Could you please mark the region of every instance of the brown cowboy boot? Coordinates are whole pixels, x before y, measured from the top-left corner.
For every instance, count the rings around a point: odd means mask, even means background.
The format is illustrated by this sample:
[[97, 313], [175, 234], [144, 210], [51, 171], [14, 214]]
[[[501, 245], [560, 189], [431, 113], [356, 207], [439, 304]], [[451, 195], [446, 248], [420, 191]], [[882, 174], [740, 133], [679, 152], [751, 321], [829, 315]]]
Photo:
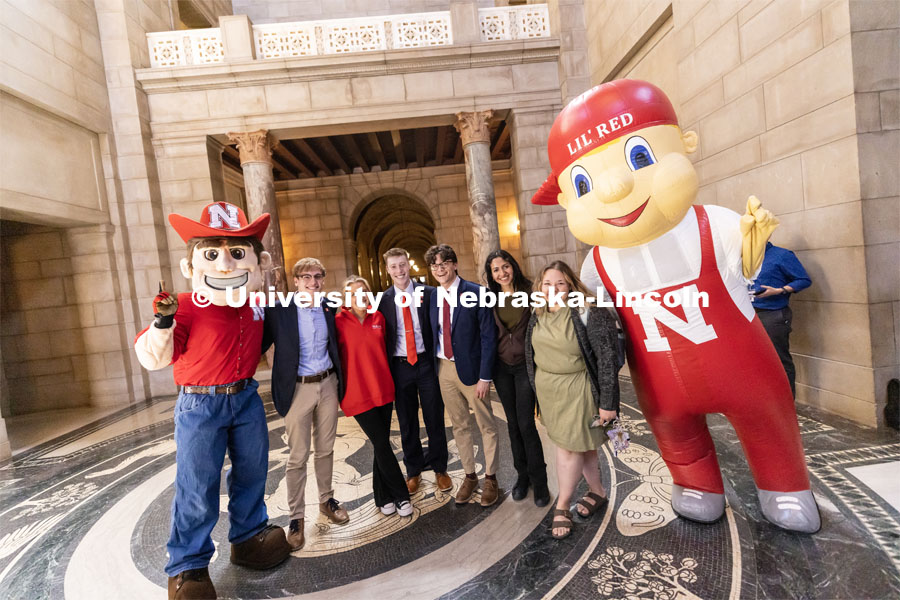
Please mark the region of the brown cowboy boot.
[[202, 568], [200, 569], [192, 569], [181, 572], [177, 576], [168, 578], [168, 596], [169, 600], [216, 600], [217, 594], [209, 575], [208, 568]]
[[281, 563], [289, 557], [291, 548], [286, 539], [283, 528], [272, 525], [269, 525], [261, 531], [247, 540], [239, 544], [231, 544], [231, 563], [253, 569], [262, 570], [272, 568]]

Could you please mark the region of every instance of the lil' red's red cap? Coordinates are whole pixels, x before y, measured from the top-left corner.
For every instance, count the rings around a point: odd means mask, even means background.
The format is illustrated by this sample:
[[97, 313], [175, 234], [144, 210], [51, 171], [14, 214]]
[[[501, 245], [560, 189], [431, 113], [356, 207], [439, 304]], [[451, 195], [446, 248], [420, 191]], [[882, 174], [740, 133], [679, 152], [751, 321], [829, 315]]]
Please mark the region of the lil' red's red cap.
[[244, 211], [239, 207], [226, 202], [215, 202], [204, 206], [199, 222], [178, 214], [170, 214], [168, 218], [169, 222], [182, 239], [186, 242], [195, 237], [255, 237], [261, 241], [270, 222], [270, 213], [263, 213], [249, 225]]
[[623, 79], [609, 82], [595, 87], [572, 100], [558, 115], [551, 129], [548, 141], [548, 152], [552, 173], [532, 198], [532, 203], [546, 205], [558, 204], [557, 197], [560, 191], [557, 181], [559, 174], [573, 162], [585, 154], [605, 144], [635, 131], [651, 126], [669, 124], [678, 125], [677, 117], [670, 101], [658, 87], [646, 81]]

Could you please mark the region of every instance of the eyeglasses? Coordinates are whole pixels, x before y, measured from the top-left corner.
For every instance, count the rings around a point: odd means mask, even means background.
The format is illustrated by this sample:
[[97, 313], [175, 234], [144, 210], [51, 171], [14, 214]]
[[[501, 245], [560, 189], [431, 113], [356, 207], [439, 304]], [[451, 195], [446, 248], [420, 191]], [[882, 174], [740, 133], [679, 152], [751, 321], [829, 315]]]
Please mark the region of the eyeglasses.
[[318, 273], [314, 275], [312, 274], [307, 273], [297, 276], [301, 279], [306, 282], [311, 282], [314, 278], [316, 282], [321, 282], [325, 279], [325, 275]]
[[445, 261], [441, 263], [431, 263], [430, 267], [432, 271], [440, 271], [448, 269], [450, 265], [455, 263], [452, 261]]

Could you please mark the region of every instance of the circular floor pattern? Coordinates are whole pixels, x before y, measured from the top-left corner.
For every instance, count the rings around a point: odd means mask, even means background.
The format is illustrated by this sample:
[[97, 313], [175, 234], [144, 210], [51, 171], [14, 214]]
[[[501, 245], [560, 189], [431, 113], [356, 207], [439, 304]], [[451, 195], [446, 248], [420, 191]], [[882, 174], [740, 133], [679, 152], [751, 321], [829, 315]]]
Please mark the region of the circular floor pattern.
[[[701, 598], [886, 597], [900, 593], [900, 513], [855, 482], [847, 469], [899, 457], [900, 445], [894, 440], [810, 413], [800, 418], [816, 493], [823, 513], [823, 530], [815, 536], [799, 536], [777, 530], [759, 518], [753, 486], [732, 429], [722, 418], [709, 420], [719, 450], [729, 506], [725, 519], [707, 526], [678, 519], [670, 508], [671, 479], [626, 384], [623, 416], [633, 440], [629, 451], [614, 458], [605, 447], [601, 470], [610, 493], [610, 506], [587, 522], [577, 517], [574, 534], [561, 542], [549, 537], [550, 507], [539, 509], [530, 500], [515, 503], [506, 495], [489, 510], [474, 504], [457, 508], [449, 495], [437, 491], [429, 472], [415, 497], [413, 518], [385, 517], [374, 507], [371, 491], [371, 449], [355, 420], [341, 417], [335, 451], [335, 494], [351, 512], [351, 523], [342, 527], [308, 518], [306, 546], [281, 567], [260, 574], [228, 563], [227, 514], [223, 512], [213, 535], [218, 549], [210, 570], [222, 598], [376, 598], [396, 596], [419, 598]], [[171, 399], [132, 407], [0, 464], [0, 596], [12, 598], [160, 598], [165, 592], [165, 551], [174, 478], [173, 424], [161, 411], [171, 413]], [[269, 408], [270, 453], [267, 504], [272, 522], [286, 527], [288, 519], [283, 478], [286, 456], [283, 423]], [[501, 427], [501, 488], [509, 488], [515, 479], [505, 427]], [[154, 424], [122, 433], [120, 419], [137, 411], [155, 411]], [[450, 473], [457, 484], [463, 475], [452, 440]], [[551, 482], [554, 478], [552, 444], [544, 442]], [[307, 499], [317, 499], [314, 476], [308, 478]], [[395, 420], [392, 440], [400, 458], [399, 437]], [[496, 401], [493, 409], [502, 423], [502, 409]], [[307, 516], [318, 514], [316, 504], [309, 505]]]

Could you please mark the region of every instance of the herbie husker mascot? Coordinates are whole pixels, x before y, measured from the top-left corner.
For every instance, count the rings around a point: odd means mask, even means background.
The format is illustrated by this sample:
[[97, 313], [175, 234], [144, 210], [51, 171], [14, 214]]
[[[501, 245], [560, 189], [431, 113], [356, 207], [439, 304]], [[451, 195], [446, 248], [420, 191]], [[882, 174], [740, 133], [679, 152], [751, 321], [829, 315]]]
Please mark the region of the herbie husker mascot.
[[723, 413], [737, 432], [756, 483], [762, 512], [769, 521], [784, 529], [812, 533], [820, 528], [820, 517], [810, 486], [790, 387], [775, 351], [751, 305], [746, 285], [761, 265], [767, 240], [778, 220], [751, 195], [744, 217], [722, 207], [693, 205], [698, 189], [698, 176], [687, 155], [697, 149], [698, 135], [680, 130], [672, 104], [659, 88], [639, 80], [617, 80], [595, 87], [573, 100], [558, 116], [551, 129], [548, 145], [552, 174], [532, 199], [535, 204], [561, 204], [567, 211], [568, 226], [576, 238], [595, 246], [582, 267], [582, 280], [591, 287], [603, 287], [613, 300], [619, 291], [627, 294], [657, 292], [662, 299], [667, 292], [708, 293], [708, 306], [692, 307], [690, 300], [672, 309], [655, 302], [616, 307], [628, 336], [628, 360], [639, 402], [674, 480], [672, 506], [679, 515], [700, 522], [714, 522], [723, 515], [726, 501], [715, 448], [706, 424], [706, 413]]
[[232, 563], [255, 569], [269, 569], [283, 562], [291, 553], [282, 528], [269, 525], [264, 496], [268, 465], [268, 430], [265, 411], [253, 376], [260, 358], [263, 329], [262, 310], [245, 305], [238, 308], [227, 306], [226, 288], [257, 290], [262, 286], [263, 271], [272, 261], [260, 242], [270, 221], [270, 214], [263, 214], [250, 225], [240, 207], [217, 201], [204, 207], [199, 223], [175, 213], [169, 216], [170, 224], [188, 245], [187, 258], [181, 259], [181, 273], [191, 281], [194, 294], [182, 293], [177, 298], [162, 290], [153, 302], [155, 322], [136, 337], [135, 348], [141, 364], [150, 371], [174, 365], [174, 379], [180, 390], [174, 412], [177, 469], [168, 552], [168, 595], [169, 599], [217, 598], [207, 569], [215, 548], [210, 535], [218, 519], [221, 471], [226, 450], [232, 465], [226, 476]]

